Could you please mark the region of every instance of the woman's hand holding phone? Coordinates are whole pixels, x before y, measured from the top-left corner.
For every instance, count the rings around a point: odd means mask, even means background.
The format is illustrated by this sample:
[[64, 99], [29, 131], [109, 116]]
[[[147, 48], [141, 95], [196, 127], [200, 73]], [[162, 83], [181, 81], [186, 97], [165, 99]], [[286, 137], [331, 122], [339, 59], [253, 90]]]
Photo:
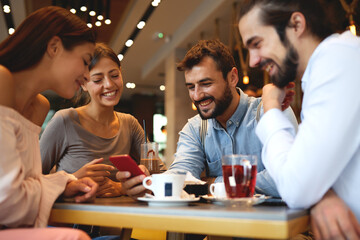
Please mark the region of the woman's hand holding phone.
[[[140, 166], [136, 166], [142, 171], [142, 174], [138, 175], [133, 174], [129, 171], [127, 170], [123, 170], [125, 168], [120, 167], [122, 170], [118, 172], [117, 171], [116, 177], [122, 184], [122, 192], [129, 196], [133, 198], [136, 198], [142, 196], [147, 192], [149, 192], [142, 184], [142, 182], [145, 177], [150, 175], [149, 172], [145, 166], [141, 165], [138, 165]], [[133, 160], [132, 161], [135, 163]]]

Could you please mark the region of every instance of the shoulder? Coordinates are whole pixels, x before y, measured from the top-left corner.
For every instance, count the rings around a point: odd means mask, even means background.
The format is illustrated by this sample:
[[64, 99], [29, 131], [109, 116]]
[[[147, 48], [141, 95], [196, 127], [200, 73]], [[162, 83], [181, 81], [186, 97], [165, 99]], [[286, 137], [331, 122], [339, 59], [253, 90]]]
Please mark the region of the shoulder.
[[[68, 109], [62, 109], [56, 112], [51, 120], [52, 124], [59, 125], [65, 125], [67, 121], [68, 122], [72, 120], [72, 117], [70, 117], [77, 112], [73, 109], [71, 108]], [[75, 113], [73, 112], [75, 111]]]
[[119, 120], [120, 121], [125, 124], [138, 125], [140, 125], [139, 121], [133, 116], [130, 114], [118, 112], [114, 112], [116, 113]]
[[196, 115], [193, 117], [189, 119], [188, 120], [187, 124], [185, 125], [191, 125], [192, 127], [199, 128], [201, 124], [202, 119], [198, 113], [197, 115]]
[[69, 108], [65, 109], [62, 109], [56, 112], [55, 116], [60, 117], [64, 119], [66, 119], [70, 118], [76, 114], [77, 114], [77, 111], [73, 108]]
[[263, 106], [261, 97], [256, 98], [254, 97], [247, 97], [247, 103], [248, 107], [247, 110], [246, 115], [248, 115], [252, 117], [259, 118], [262, 114], [263, 116]]
[[116, 115], [122, 123], [134, 123], [134, 122], [138, 123], [138, 120], [132, 115], [128, 113], [116, 112], [115, 110]]
[[202, 122], [202, 119], [199, 114], [198, 114], [191, 118], [187, 120], [189, 121], [186, 123], [181, 131], [182, 133], [186, 133], [188, 134], [192, 133], [196, 134], [200, 134], [200, 130]]
[[359, 59], [360, 57], [360, 38], [355, 36], [348, 31], [341, 34], [334, 34], [330, 36], [321, 42], [313, 54], [314, 58], [322, 58], [328, 61], [334, 60], [338, 65], [342, 60], [352, 62], [354, 58]]
[[260, 97], [255, 97], [249, 96], [243, 92], [239, 87], [238, 90], [240, 93], [240, 99], [238, 108], [244, 107], [243, 106], [243, 105], [247, 105], [248, 113], [250, 110], [250, 113], [253, 109], [257, 109], [262, 107], [262, 98]]
[[44, 96], [40, 94], [39, 93], [36, 97], [36, 108], [37, 116], [36, 116], [41, 124], [43, 123], [50, 109], [50, 104], [47, 98]]
[[7, 68], [1, 65], [0, 66], [0, 105], [2, 105], [10, 107], [14, 107], [15, 101], [14, 93], [15, 88], [12, 74], [11, 73]]
[[119, 118], [124, 119], [128, 119], [126, 120], [132, 119], [136, 119], [135, 117], [130, 114], [126, 113], [119, 112], [115, 111], [116, 114]]

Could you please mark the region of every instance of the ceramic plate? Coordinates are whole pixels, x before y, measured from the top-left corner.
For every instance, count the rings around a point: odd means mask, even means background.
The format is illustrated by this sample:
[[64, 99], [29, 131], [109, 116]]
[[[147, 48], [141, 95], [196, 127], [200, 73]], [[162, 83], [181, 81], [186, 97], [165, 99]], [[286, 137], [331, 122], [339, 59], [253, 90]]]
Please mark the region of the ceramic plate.
[[188, 205], [188, 203], [199, 201], [200, 197], [188, 199], [170, 199], [172, 198], [166, 199], [160, 199], [145, 197], [139, 197], [138, 200], [142, 201], [147, 202], [149, 206], [171, 207], [174, 206], [184, 206]]
[[227, 198], [217, 198], [213, 196], [206, 195], [201, 197], [205, 199], [206, 200], [208, 200], [214, 203], [214, 204], [226, 206], [250, 206], [259, 204], [263, 202], [268, 198], [270, 198], [263, 195], [255, 195], [254, 197], [244, 198], [231, 198], [233, 199]]

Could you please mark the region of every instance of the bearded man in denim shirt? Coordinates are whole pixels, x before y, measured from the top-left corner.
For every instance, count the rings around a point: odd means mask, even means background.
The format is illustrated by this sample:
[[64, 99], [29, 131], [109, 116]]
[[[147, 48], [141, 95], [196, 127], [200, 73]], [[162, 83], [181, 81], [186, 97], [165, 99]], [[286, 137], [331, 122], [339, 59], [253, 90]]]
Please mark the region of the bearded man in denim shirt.
[[[236, 87], [238, 82], [238, 71], [235, 66], [235, 62], [228, 48], [218, 40], [201, 40], [189, 50], [185, 57], [178, 65], [178, 69], [185, 72], [186, 85], [191, 99], [197, 107], [199, 114], [189, 120], [180, 133], [175, 159], [167, 172], [168, 173], [186, 170], [199, 179], [202, 172], [207, 168], [208, 175], [207, 179], [208, 183], [222, 181], [222, 170], [221, 159], [223, 155], [234, 154], [253, 154], [258, 157], [257, 170], [256, 192], [275, 197], [279, 197], [275, 184], [263, 165], [261, 158], [262, 145], [255, 132], [258, 121], [263, 113], [261, 99], [248, 96]], [[146, 189], [141, 183], [145, 176], [142, 175], [130, 178], [130, 172], [118, 172], [117, 177], [123, 184], [124, 191], [133, 198], [144, 195]], [[283, 113], [293, 124], [297, 130], [297, 121], [288, 103], [292, 100], [290, 95], [283, 103]], [[200, 130], [203, 119], [207, 119], [207, 127], [205, 139], [201, 142]]]
[[[168, 171], [187, 170], [195, 177], [199, 179], [202, 172], [206, 169], [208, 177], [215, 182], [222, 181], [222, 170], [221, 159], [223, 155], [236, 154], [252, 154], [258, 157], [256, 192], [277, 197], [279, 196], [274, 182], [263, 165], [261, 158], [262, 145], [254, 131], [263, 112], [260, 98], [249, 97], [241, 89], [236, 87], [239, 79], [235, 62], [228, 48], [218, 40], [201, 40], [187, 52], [185, 57], [178, 65], [178, 70], [184, 71], [186, 83], [190, 98], [196, 106], [199, 114], [189, 120], [180, 133], [175, 159]], [[293, 124], [297, 129], [297, 122], [287, 100], [283, 105], [283, 113]], [[201, 128], [202, 120], [207, 119], [207, 127], [205, 139], [201, 140]]]

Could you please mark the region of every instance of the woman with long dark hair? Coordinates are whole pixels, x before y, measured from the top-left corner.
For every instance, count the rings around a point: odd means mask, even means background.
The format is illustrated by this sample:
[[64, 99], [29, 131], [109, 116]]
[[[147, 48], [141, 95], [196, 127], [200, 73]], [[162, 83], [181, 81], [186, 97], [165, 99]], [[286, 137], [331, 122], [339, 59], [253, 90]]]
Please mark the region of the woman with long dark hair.
[[[67, 197], [76, 196], [74, 201], [81, 202], [91, 199], [97, 190], [97, 184], [89, 178], [85, 178], [77, 180], [74, 176], [63, 171], [48, 175], [42, 175], [39, 145], [39, 135], [42, 124], [49, 109], [49, 101], [39, 93], [51, 89], [64, 98], [72, 98], [83, 82], [88, 80], [88, 67], [93, 55], [95, 39], [94, 32], [80, 19], [65, 9], [58, 7], [47, 7], [38, 10], [27, 17], [14, 33], [0, 44], [0, 189], [0, 239], [90, 239], [85, 233], [70, 229], [46, 228], [50, 211], [55, 200], [61, 195]], [[44, 229], [30, 229], [34, 227]]]

